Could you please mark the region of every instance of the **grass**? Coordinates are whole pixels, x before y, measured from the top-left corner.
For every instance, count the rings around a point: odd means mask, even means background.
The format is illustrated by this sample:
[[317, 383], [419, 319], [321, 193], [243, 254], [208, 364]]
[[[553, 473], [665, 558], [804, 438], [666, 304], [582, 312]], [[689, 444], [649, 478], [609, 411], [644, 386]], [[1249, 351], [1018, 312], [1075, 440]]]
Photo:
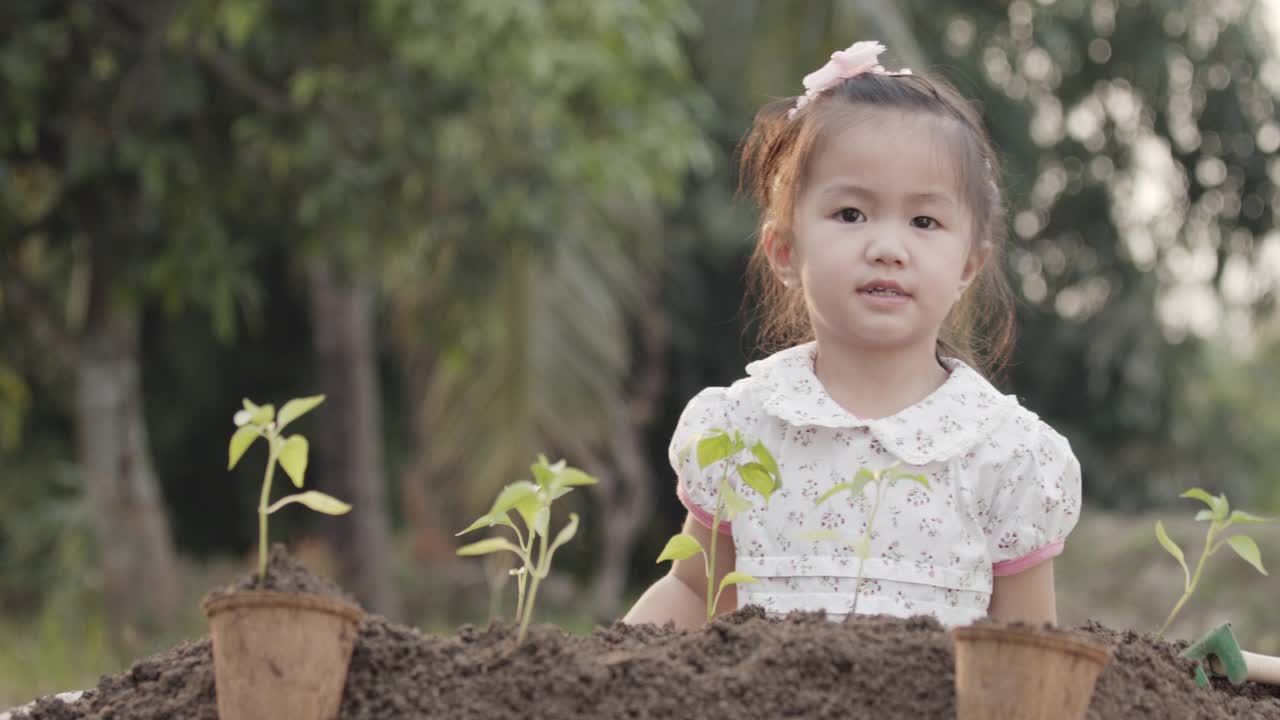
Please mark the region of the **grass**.
[[95, 686], [101, 673], [117, 671], [127, 666], [127, 662], [112, 649], [104, 621], [98, 612], [68, 613], [47, 610], [32, 622], [9, 620], [0, 621], [0, 709], [22, 704], [41, 695]]

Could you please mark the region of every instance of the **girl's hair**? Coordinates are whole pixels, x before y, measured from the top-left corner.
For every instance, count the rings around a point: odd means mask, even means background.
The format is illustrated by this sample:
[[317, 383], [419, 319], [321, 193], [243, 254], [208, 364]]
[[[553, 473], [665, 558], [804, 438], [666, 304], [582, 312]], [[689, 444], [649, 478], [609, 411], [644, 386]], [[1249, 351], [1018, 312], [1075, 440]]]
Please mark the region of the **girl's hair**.
[[948, 315], [939, 334], [937, 354], [961, 359], [987, 373], [999, 372], [1007, 362], [1014, 339], [1014, 301], [1003, 271], [1002, 250], [1007, 238], [1006, 207], [1001, 189], [999, 160], [976, 109], [945, 81], [916, 74], [900, 75], [865, 73], [841, 82], [790, 117], [796, 98], [784, 98], [768, 104], [757, 113], [751, 131], [741, 145], [740, 191], [748, 191], [761, 209], [760, 232], [748, 269], [749, 297], [756, 297], [760, 325], [758, 342], [767, 350], [813, 339], [801, 289], [786, 289], [771, 270], [764, 243], [765, 229], [771, 226], [783, 230], [782, 237], [788, 236], [796, 201], [804, 186], [813, 152], [830, 130], [847, 126], [838, 120], [859, 109], [891, 110], [932, 115], [953, 126], [950, 136], [964, 198], [973, 218], [974, 245], [986, 244], [989, 254], [977, 278]]

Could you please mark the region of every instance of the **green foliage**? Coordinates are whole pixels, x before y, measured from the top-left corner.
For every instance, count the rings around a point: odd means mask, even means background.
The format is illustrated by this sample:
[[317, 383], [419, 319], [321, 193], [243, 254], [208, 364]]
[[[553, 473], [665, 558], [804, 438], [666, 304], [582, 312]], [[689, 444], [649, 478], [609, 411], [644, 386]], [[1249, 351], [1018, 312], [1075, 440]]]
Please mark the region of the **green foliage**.
[[[570, 513], [568, 522], [556, 535], [554, 540], [550, 539], [550, 520], [552, 504], [575, 488], [598, 483], [595, 478], [576, 468], [568, 467], [564, 459], [551, 465], [544, 455], [539, 455], [538, 460], [530, 467], [535, 481], [518, 481], [507, 486], [501, 491], [488, 512], [457, 534], [462, 535], [481, 529], [500, 526], [511, 528], [519, 544], [502, 537], [494, 537], [468, 544], [457, 550], [458, 556], [480, 556], [500, 552], [512, 552], [522, 561], [522, 567], [509, 571], [518, 578], [517, 613], [519, 623], [518, 642], [523, 642], [531, 619], [539, 585], [549, 574], [554, 553], [576, 535], [579, 525], [578, 514]], [[511, 516], [514, 511], [525, 527], [523, 534]]]
[[1157, 634], [1161, 637], [1197, 588], [1207, 559], [1224, 546], [1228, 546], [1240, 557], [1264, 575], [1268, 574], [1262, 563], [1260, 551], [1255, 541], [1247, 535], [1237, 534], [1222, 538], [1221, 534], [1234, 524], [1255, 524], [1275, 522], [1274, 518], [1266, 518], [1237, 510], [1232, 510], [1225, 494], [1214, 496], [1199, 488], [1193, 488], [1182, 493], [1180, 497], [1199, 500], [1209, 507], [1197, 514], [1196, 521], [1209, 522], [1204, 547], [1193, 573], [1188, 567], [1184, 552], [1168, 535], [1161, 521], [1157, 521], [1155, 529], [1158, 542], [1179, 564], [1184, 574], [1184, 591]]
[[0, 452], [7, 452], [15, 450], [20, 441], [22, 424], [31, 402], [30, 392], [22, 377], [12, 369], [0, 363]]
[[175, 314], [192, 304], [209, 312], [212, 328], [225, 339], [233, 336], [238, 311], [256, 309], [260, 291], [255, 274], [244, 272], [252, 255], [251, 245], [236, 239], [236, 217], [247, 209], [228, 133], [229, 114], [245, 107], [207, 83], [200, 54], [165, 38], [164, 15], [141, 14], [129, 3], [39, 1], [7, 5], [0, 13], [0, 94], [7, 110], [0, 119], [0, 234], [6, 238], [0, 257], [0, 285], [17, 289], [12, 298], [54, 333], [41, 333], [40, 343], [81, 331], [105, 301], [135, 306], [150, 301]]
[[259, 582], [265, 581], [268, 542], [267, 517], [288, 504], [299, 503], [315, 511], [330, 515], [341, 515], [350, 511], [350, 505], [317, 491], [311, 491], [290, 495], [268, 505], [275, 466], [280, 465], [298, 488], [303, 488], [309, 448], [306, 438], [297, 434], [286, 437], [281, 433], [284, 426], [320, 404], [325, 398], [321, 395], [288, 401], [278, 417], [273, 405], [258, 406], [246, 398], [243, 402], [243, 409], [235, 414], [234, 421], [238, 428], [230, 440], [228, 470], [232, 470], [255, 439], [262, 436], [268, 443], [268, 456], [258, 509], [259, 521]]
[[[740, 494], [729, 482], [730, 470], [736, 472], [741, 482], [755, 491], [767, 505], [771, 495], [779, 489], [782, 481], [775, 459], [761, 440], [748, 441], [737, 431], [712, 429], [694, 438], [682, 451], [686, 456], [691, 450], [695, 452], [699, 468], [704, 471], [718, 463], [723, 463], [722, 474], [718, 484], [717, 501], [712, 523], [710, 547], [705, 549], [696, 537], [681, 533], [670, 538], [656, 562], [684, 560], [701, 553], [704, 559], [704, 568], [707, 580], [706, 599], [706, 620], [711, 620], [724, 590], [730, 586], [758, 582], [756, 578], [744, 573], [733, 571], [725, 574], [717, 587], [715, 583], [715, 556], [721, 522], [732, 522], [737, 515], [749, 511], [753, 506], [752, 502]], [[733, 462], [732, 460], [748, 449], [754, 458], [754, 462]]]

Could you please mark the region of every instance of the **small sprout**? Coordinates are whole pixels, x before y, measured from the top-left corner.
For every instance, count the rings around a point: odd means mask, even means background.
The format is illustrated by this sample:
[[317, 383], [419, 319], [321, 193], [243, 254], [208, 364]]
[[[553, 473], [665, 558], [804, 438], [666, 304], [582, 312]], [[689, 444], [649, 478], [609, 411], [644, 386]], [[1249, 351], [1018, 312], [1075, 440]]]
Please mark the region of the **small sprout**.
[[1196, 521], [1209, 521], [1204, 547], [1193, 574], [1189, 569], [1183, 551], [1168, 535], [1161, 520], [1156, 522], [1155, 530], [1157, 539], [1161, 546], [1176, 559], [1184, 572], [1184, 591], [1156, 636], [1160, 639], [1197, 588], [1206, 560], [1225, 545], [1260, 572], [1266, 576], [1259, 549], [1255, 541], [1247, 535], [1238, 534], [1222, 538], [1221, 533], [1234, 524], [1254, 524], [1274, 522], [1274, 518], [1265, 518], [1241, 511], [1232, 511], [1225, 495], [1213, 496], [1198, 487], [1183, 492], [1179, 497], [1199, 500], [1209, 507], [1196, 513]]
[[322, 395], [288, 401], [277, 415], [273, 405], [258, 406], [247, 399], [243, 399], [243, 409], [236, 412], [232, 419], [237, 428], [230, 441], [228, 452], [228, 470], [233, 469], [246, 452], [259, 437], [265, 438], [268, 443], [268, 459], [258, 508], [259, 522], [259, 583], [265, 579], [268, 544], [267, 517], [286, 505], [298, 503], [318, 512], [331, 515], [341, 515], [350, 511], [350, 505], [320, 492], [309, 491], [287, 496], [268, 506], [275, 466], [281, 466], [297, 488], [302, 488], [308, 461], [309, 445], [305, 437], [296, 434], [285, 438], [281, 432], [287, 424], [319, 405], [325, 399]]
[[[900, 480], [908, 480], [918, 483], [927, 491], [932, 490], [928, 480], [924, 475], [907, 472], [895, 464], [878, 471], [872, 471], [865, 468], [858, 469], [852, 481], [837, 485], [819, 497], [815, 502], [815, 507], [845, 490], [855, 497], [863, 492], [868, 484], [875, 483], [876, 489], [871, 510], [862, 535], [849, 541], [849, 546], [854, 549], [859, 559], [858, 574], [855, 583], [855, 591], [850, 614], [856, 614], [862, 584], [864, 565], [870, 554], [871, 538], [876, 517], [887, 490]], [[800, 539], [816, 542], [847, 539], [833, 531], [824, 530], [808, 533], [801, 533]]]
[[[562, 460], [552, 465], [541, 455], [531, 467], [534, 481], [518, 481], [503, 488], [488, 513], [457, 534], [462, 535], [479, 529], [503, 526], [512, 529], [517, 542], [501, 537], [493, 537], [463, 546], [456, 552], [460, 556], [479, 556], [499, 552], [512, 552], [523, 562], [523, 567], [509, 571], [517, 578], [517, 605], [516, 616], [520, 623], [517, 642], [524, 642], [540, 582], [549, 575], [551, 561], [555, 551], [575, 536], [579, 522], [577, 513], [570, 513], [569, 521], [552, 540], [548, 535], [552, 503], [576, 487], [596, 484], [598, 480], [583, 471], [570, 467]], [[514, 510], [526, 528], [524, 534], [510, 516]], [[535, 541], [539, 546], [536, 560], [534, 556]]]
[[759, 582], [755, 577], [736, 571], [725, 574], [718, 587], [714, 587], [716, 550], [720, 524], [752, 509], [752, 503], [733, 488], [729, 481], [730, 468], [735, 469], [742, 483], [762, 496], [766, 504], [771, 496], [782, 484], [776, 460], [761, 441], [749, 443], [737, 432], [731, 434], [724, 430], [714, 429], [694, 439], [699, 468], [703, 470], [716, 463], [730, 459], [749, 449], [755, 461], [735, 465], [726, 462], [718, 486], [719, 492], [711, 530], [710, 548], [704, 548], [696, 538], [683, 533], [677, 534], [670, 539], [656, 562], [684, 560], [700, 553], [704, 556], [704, 569], [707, 577], [706, 606], [706, 619], [711, 619], [725, 589], [731, 586]]

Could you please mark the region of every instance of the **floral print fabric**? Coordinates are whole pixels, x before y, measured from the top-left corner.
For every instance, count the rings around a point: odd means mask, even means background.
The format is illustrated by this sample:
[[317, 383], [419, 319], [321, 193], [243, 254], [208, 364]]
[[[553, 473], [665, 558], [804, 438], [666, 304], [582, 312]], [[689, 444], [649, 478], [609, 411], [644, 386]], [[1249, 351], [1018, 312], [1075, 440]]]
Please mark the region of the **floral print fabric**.
[[[875, 420], [855, 417], [830, 398], [813, 371], [816, 346], [808, 342], [746, 366], [748, 375], [731, 386], [706, 388], [689, 402], [673, 435], [669, 453], [683, 504], [709, 527], [723, 477], [754, 506], [720, 531], [733, 534], [738, 569], [760, 580], [738, 588], [740, 605], [759, 604], [772, 613], [821, 609], [835, 620], [850, 612], [859, 559], [849, 544], [864, 532], [876, 488], [873, 484], [857, 497], [844, 492], [816, 506], [814, 501], [830, 488], [852, 479], [859, 467], [878, 470], [896, 463], [929, 479], [931, 491], [904, 479], [888, 488], [875, 523], [858, 602], [859, 613], [896, 615], [932, 614], [946, 625], [966, 624], [986, 615], [994, 575], [1015, 573], [1061, 552], [1063, 541], [1078, 520], [1081, 503], [1080, 469], [1067, 441], [1011, 396], [1003, 395], [964, 362], [944, 358], [950, 377], [926, 399], [892, 416]], [[735, 430], [771, 449], [783, 482], [768, 504], [732, 472], [735, 464], [752, 460], [747, 453], [699, 470], [694, 447], [701, 433], [714, 429]], [[802, 539], [818, 530], [833, 530], [850, 541]]]

